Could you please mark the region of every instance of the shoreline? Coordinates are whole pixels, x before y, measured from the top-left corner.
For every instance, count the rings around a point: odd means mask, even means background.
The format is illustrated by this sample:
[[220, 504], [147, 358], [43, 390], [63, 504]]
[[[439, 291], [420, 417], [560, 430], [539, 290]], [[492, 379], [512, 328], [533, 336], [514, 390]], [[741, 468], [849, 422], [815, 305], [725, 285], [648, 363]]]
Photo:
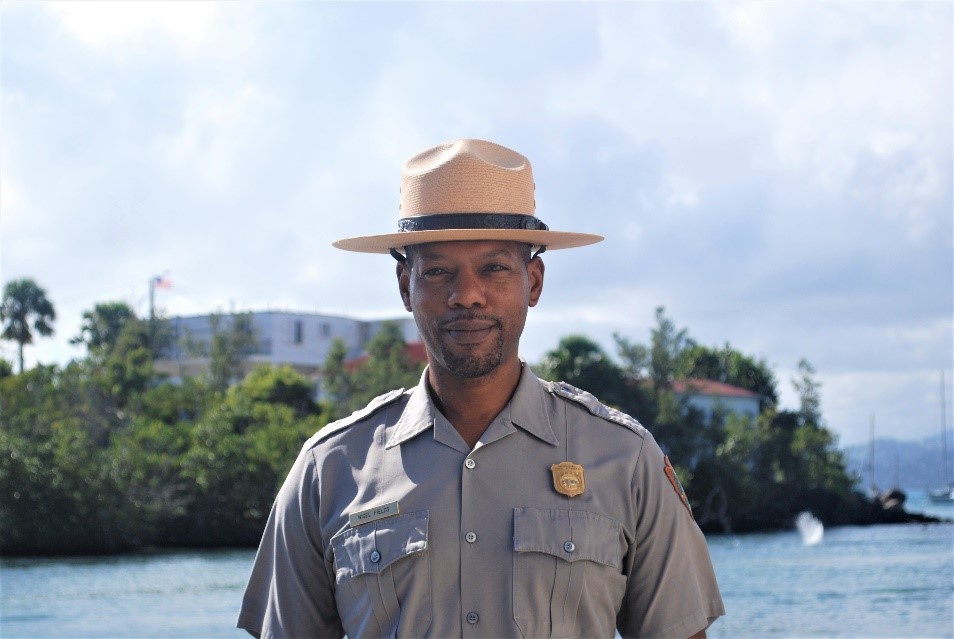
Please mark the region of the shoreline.
[[[201, 553], [224, 554], [235, 552], [257, 551], [257, 545], [231, 546], [216, 546], [176, 545], [160, 546], [152, 545], [105, 552], [57, 552], [35, 553], [0, 553], [0, 561], [14, 561], [36, 559], [63, 560], [96, 560], [116, 558], [149, 557], [181, 553]], [[874, 526], [923, 525], [954, 525], [954, 518], [946, 518], [915, 512], [904, 512], [907, 519], [901, 520], [897, 519], [891, 520], [825, 525], [826, 531], [844, 528], [868, 528]], [[793, 532], [798, 532], [794, 526], [790, 528], [778, 528], [727, 532], [712, 530], [703, 530], [705, 536], [718, 538]]]

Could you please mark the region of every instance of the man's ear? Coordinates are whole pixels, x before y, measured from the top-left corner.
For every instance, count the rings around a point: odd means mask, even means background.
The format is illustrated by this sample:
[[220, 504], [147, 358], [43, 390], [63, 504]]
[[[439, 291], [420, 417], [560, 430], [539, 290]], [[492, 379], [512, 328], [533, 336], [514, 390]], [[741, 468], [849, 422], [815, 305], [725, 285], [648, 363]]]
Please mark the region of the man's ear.
[[410, 313], [412, 310], [410, 300], [410, 293], [409, 289], [410, 283], [410, 267], [404, 262], [398, 262], [396, 265], [396, 274], [398, 282], [400, 294], [406, 310]]
[[537, 303], [542, 293], [544, 280], [545, 266], [539, 254], [529, 262], [527, 267], [530, 284], [529, 301], [528, 307], [534, 307]]

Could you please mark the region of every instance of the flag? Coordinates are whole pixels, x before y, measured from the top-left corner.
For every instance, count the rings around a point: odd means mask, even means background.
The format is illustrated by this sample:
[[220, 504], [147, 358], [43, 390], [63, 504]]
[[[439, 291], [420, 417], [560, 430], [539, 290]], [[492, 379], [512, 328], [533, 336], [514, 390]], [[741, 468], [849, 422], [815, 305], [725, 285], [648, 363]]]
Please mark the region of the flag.
[[172, 288], [172, 283], [170, 280], [166, 279], [161, 276], [157, 276], [153, 278], [153, 286], [156, 288], [168, 289]]

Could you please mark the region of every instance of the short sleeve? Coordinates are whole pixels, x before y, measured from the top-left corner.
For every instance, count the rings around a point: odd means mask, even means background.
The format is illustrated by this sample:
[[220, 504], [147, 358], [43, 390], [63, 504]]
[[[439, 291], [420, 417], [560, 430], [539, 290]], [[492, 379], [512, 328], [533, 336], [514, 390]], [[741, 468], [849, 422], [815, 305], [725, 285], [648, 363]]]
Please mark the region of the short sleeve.
[[276, 639], [286, 637], [343, 637], [344, 633], [336, 609], [332, 566], [326, 559], [319, 526], [319, 489], [312, 446], [306, 444], [289, 473], [273, 505], [244, 596], [237, 626], [256, 636]]
[[632, 488], [635, 507], [634, 537], [626, 558], [627, 589], [617, 620], [617, 627], [622, 637], [658, 638], [688, 637], [704, 629], [725, 612], [705, 538], [681, 496], [678, 482], [671, 481], [666, 471], [666, 460], [658, 445], [647, 432], [636, 465]]

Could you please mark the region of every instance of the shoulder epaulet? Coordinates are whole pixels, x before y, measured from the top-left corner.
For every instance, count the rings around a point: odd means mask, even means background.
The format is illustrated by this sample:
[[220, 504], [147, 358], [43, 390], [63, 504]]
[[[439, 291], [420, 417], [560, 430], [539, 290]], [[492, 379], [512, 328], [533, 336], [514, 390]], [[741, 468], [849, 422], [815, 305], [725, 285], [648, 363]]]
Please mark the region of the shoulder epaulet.
[[356, 411], [349, 416], [335, 421], [321, 428], [311, 439], [308, 443], [312, 445], [331, 435], [344, 429], [372, 415], [384, 407], [394, 402], [405, 393], [405, 388], [400, 388], [381, 395], [373, 399], [363, 408]]
[[623, 426], [639, 434], [643, 434], [645, 428], [635, 419], [629, 415], [617, 409], [604, 405], [592, 394], [565, 382], [545, 382], [551, 392], [582, 406], [590, 413], [601, 418]]

